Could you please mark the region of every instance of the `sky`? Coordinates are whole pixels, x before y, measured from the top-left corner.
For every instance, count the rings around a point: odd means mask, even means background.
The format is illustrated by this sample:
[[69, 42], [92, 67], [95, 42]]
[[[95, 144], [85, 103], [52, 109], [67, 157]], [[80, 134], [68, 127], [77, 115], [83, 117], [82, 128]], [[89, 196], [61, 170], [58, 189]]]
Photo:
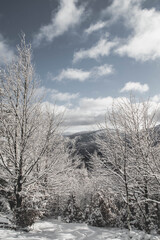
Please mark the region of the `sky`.
[[16, 46], [20, 41], [21, 32], [25, 33], [27, 42], [32, 44], [33, 57], [36, 73], [40, 82], [37, 92], [44, 95], [44, 104], [51, 109], [64, 112], [64, 121], [65, 131], [71, 133], [91, 130], [95, 130], [98, 124], [104, 122], [106, 110], [111, 106], [113, 101], [129, 96], [130, 92], [139, 98], [144, 99], [150, 98], [154, 103], [160, 103], [160, 0], [33, 0], [0, 0], [0, 64], [3, 68], [4, 63], [9, 62], [13, 59], [16, 54]]

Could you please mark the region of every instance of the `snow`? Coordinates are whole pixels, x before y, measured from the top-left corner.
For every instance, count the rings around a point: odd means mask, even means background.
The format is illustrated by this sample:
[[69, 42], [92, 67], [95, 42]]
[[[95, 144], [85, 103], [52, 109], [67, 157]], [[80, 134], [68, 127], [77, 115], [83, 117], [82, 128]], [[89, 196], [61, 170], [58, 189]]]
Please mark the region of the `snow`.
[[5, 218], [7, 217], [0, 216], [0, 223], [5, 224], [9, 224], [9, 220], [7, 219]]
[[[5, 226], [9, 226], [10, 223], [11, 225], [11, 223], [7, 217], [2, 215], [1, 213], [0, 216], [0, 228], [5, 228]], [[0, 238], [1, 240], [1, 236]]]
[[16, 239], [23, 240], [106, 240], [104, 239], [113, 240], [160, 240], [160, 236], [156, 236], [150, 235], [140, 231], [131, 231], [129, 234], [129, 231], [124, 229], [112, 228], [101, 228], [88, 226], [88, 225], [84, 223], [80, 224], [72, 223], [63, 223], [57, 220], [49, 219], [50, 220], [40, 221], [36, 222], [33, 226], [31, 231], [29, 232], [16, 231], [12, 230], [0, 229], [0, 239], [7, 240], [12, 240]]

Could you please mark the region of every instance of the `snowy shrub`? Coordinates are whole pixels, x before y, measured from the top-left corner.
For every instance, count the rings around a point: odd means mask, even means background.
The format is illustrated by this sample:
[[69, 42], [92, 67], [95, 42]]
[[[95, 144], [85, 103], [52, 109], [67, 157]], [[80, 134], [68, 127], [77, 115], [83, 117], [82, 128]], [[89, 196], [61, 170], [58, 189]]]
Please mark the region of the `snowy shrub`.
[[80, 208], [78, 207], [76, 202], [75, 197], [74, 195], [71, 195], [68, 201], [67, 206], [63, 213], [63, 219], [67, 222], [83, 222], [84, 220], [84, 215]]
[[87, 215], [88, 219], [85, 221], [89, 224], [93, 226], [103, 227], [106, 226], [115, 226], [116, 224], [116, 220], [117, 216], [116, 212], [117, 212], [116, 206], [114, 204], [111, 200], [100, 193], [96, 193], [93, 197], [89, 207], [88, 205], [87, 208]]
[[8, 201], [6, 201], [6, 198], [2, 197], [0, 199], [0, 212], [3, 213], [10, 213], [10, 207]]
[[13, 223], [17, 226], [21, 228], [25, 228], [32, 225], [35, 221], [35, 220], [38, 215], [38, 211], [33, 209], [29, 209], [26, 207], [22, 207], [20, 208], [16, 208], [14, 212], [14, 214]]
[[89, 218], [88, 220], [88, 224], [94, 226], [100, 227], [104, 227], [106, 224], [104, 220], [101, 212], [98, 206], [97, 209], [96, 207], [92, 213], [91, 213]]

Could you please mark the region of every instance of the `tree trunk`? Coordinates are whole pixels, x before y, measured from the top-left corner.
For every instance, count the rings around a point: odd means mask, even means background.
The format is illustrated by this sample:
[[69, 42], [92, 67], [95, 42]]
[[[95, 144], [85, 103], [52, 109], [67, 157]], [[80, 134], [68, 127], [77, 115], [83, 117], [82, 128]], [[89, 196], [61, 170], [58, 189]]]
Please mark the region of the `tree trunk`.
[[22, 197], [21, 193], [22, 189], [22, 185], [21, 180], [22, 180], [22, 176], [20, 175], [18, 178], [17, 182], [17, 186], [15, 188], [16, 204], [16, 208], [20, 208], [22, 205]]
[[160, 204], [158, 203], [156, 204], [157, 214], [157, 220], [158, 230], [158, 234], [160, 234]]
[[[150, 232], [149, 227], [149, 206], [147, 201], [145, 201], [145, 217], [146, 215], [145, 222], [145, 228], [146, 232], [150, 233], [148, 232]], [[147, 187], [148, 183], [147, 179], [145, 179], [144, 194], [145, 199], [148, 199], [148, 185]]]

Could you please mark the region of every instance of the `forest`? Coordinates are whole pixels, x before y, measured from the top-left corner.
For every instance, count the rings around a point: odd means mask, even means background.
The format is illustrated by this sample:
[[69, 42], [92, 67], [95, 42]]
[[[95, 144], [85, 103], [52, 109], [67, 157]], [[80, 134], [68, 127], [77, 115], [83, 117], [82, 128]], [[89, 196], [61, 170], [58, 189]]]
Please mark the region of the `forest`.
[[59, 218], [68, 223], [86, 223], [91, 226], [104, 227], [114, 227], [143, 230], [148, 233], [155, 231], [160, 234], [160, 146], [159, 105], [155, 106], [150, 99], [142, 101], [131, 94], [129, 98], [117, 100], [107, 109], [103, 125], [99, 125], [97, 131], [90, 133], [67, 136], [63, 135], [63, 124], [65, 113], [49, 109], [42, 104], [43, 98], [37, 94], [38, 82], [33, 62], [31, 45], [26, 43], [24, 35], [17, 49], [17, 56], [12, 62], [5, 65], [0, 71], [0, 212], [8, 216], [13, 229], [25, 229], [33, 224], [36, 220], [48, 217]]

